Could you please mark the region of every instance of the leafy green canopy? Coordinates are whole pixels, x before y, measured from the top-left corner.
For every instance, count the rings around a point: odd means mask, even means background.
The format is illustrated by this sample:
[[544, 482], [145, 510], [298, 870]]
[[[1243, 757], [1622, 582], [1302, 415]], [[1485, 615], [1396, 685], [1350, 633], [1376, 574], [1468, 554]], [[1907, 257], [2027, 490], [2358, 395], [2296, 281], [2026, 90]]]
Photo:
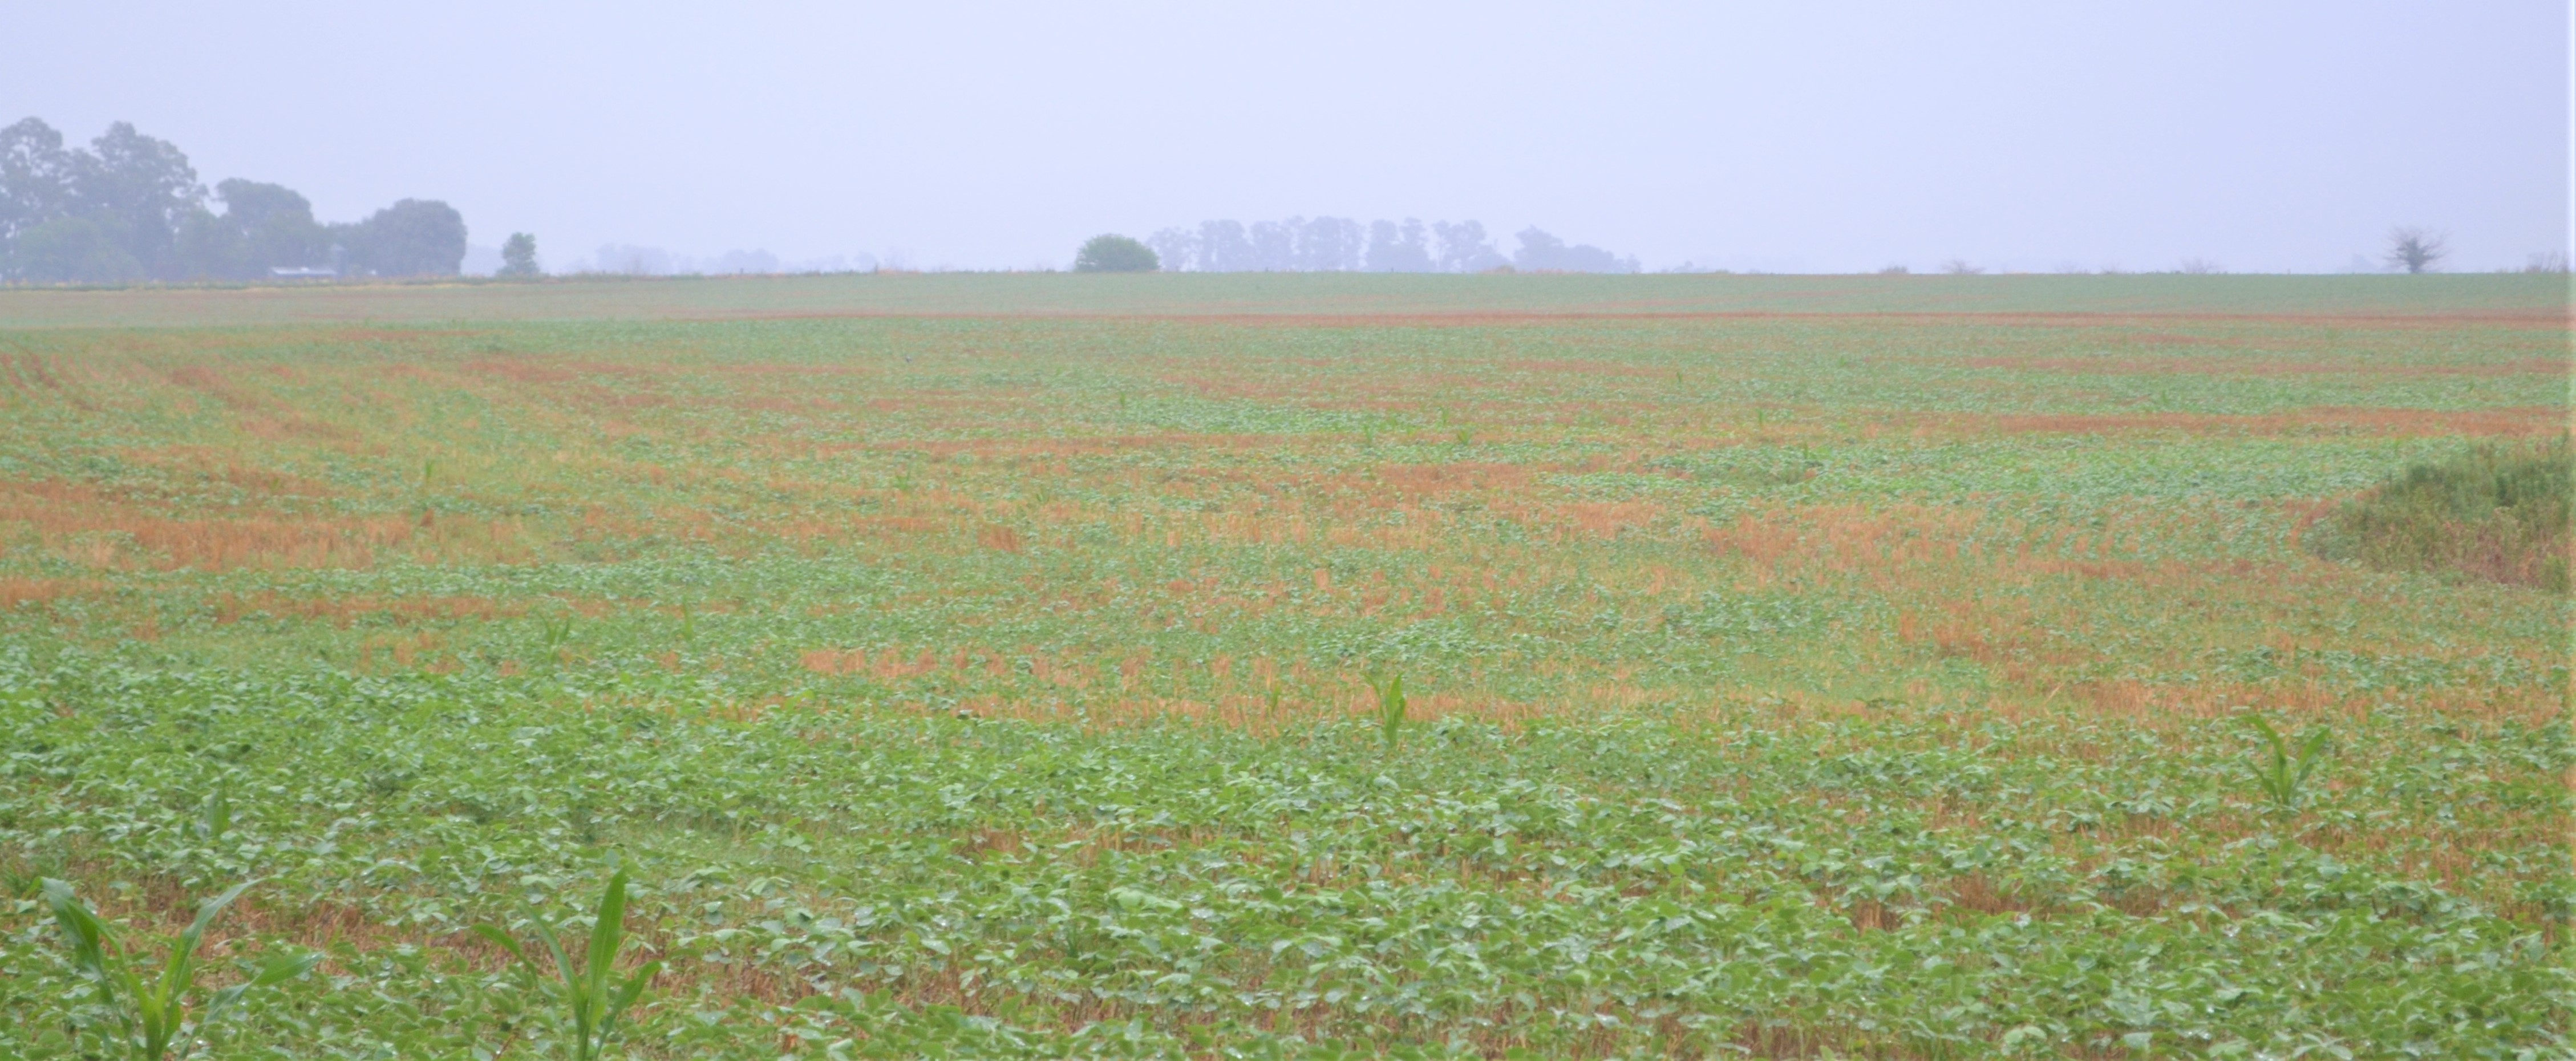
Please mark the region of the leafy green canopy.
[[505, 242], [502, 248], [503, 265], [498, 274], [507, 277], [532, 277], [540, 275], [541, 271], [536, 258], [537, 250], [534, 235], [527, 233], [513, 233]]
[[1074, 266], [1076, 272], [1151, 272], [1159, 269], [1160, 262], [1154, 251], [1133, 238], [1114, 234], [1104, 234], [1091, 238], [1078, 251]]
[[52, 283], [118, 284], [146, 280], [235, 280], [267, 277], [273, 269], [336, 266], [346, 271], [384, 275], [452, 275], [460, 270], [467, 233], [461, 215], [442, 201], [405, 199], [359, 223], [325, 225], [316, 221], [306, 198], [280, 185], [235, 179], [218, 182], [211, 198], [225, 207], [219, 215], [208, 208], [209, 195], [185, 154], [175, 144], [142, 134], [129, 123], [117, 122], [85, 148], [65, 149], [62, 135], [39, 119], [28, 118], [0, 129], [0, 279]]

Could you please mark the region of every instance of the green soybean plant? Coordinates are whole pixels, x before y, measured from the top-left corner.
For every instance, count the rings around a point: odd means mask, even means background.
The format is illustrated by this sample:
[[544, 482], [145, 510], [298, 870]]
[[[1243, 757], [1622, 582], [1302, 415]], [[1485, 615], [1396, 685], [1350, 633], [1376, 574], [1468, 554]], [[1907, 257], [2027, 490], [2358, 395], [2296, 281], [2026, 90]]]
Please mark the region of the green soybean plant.
[[[662, 965], [659, 961], [648, 963], [620, 981], [614, 974], [615, 958], [622, 945], [628, 874], [622, 867], [612, 874], [595, 912], [591, 941], [581, 969], [575, 969], [554, 928], [540, 916], [530, 916], [530, 928], [553, 959], [556, 977], [549, 987], [557, 996], [573, 1032], [571, 1054], [572, 1061], [589, 1061], [602, 1056], [617, 1030], [619, 1017], [636, 1001]], [[513, 954], [540, 982], [548, 980], [545, 970], [535, 962], [517, 940], [499, 928], [483, 924], [475, 930]]]
[[2247, 720], [2265, 742], [2250, 769], [2258, 788], [2281, 813], [2293, 813], [2305, 800], [2307, 782], [2322, 761], [2322, 755], [2331, 731], [2322, 725], [2307, 731], [2294, 754], [2288, 740], [2262, 717], [2249, 715]]
[[303, 974], [321, 960], [318, 954], [276, 954], [267, 959], [250, 979], [212, 992], [195, 1023], [188, 1022], [187, 998], [201, 969], [195, 953], [208, 926], [251, 885], [247, 881], [200, 905], [192, 923], [174, 942], [157, 980], [148, 983], [125, 967], [129, 963], [104, 923], [80, 900], [69, 883], [47, 877], [41, 887], [80, 974], [91, 981], [99, 1004], [111, 1012], [116, 1022], [115, 1042], [123, 1056], [139, 1061], [182, 1061], [205, 1033], [252, 989], [276, 985]]
[[1382, 737], [1388, 746], [1392, 747], [1400, 741], [1402, 729], [1406, 721], [1406, 701], [1401, 674], [1394, 674], [1380, 680], [1372, 679], [1370, 683], [1379, 698], [1378, 717]]

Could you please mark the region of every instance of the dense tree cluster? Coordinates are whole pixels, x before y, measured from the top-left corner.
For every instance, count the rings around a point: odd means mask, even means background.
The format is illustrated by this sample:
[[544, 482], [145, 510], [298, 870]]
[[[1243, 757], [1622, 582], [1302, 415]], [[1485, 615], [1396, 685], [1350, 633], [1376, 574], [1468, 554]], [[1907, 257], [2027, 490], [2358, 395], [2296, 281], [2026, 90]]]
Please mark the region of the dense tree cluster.
[[1519, 250], [1507, 257], [1497, 250], [1480, 222], [1374, 221], [1364, 226], [1354, 219], [1329, 217], [1295, 218], [1246, 224], [1230, 220], [1207, 220], [1194, 228], [1165, 228], [1144, 241], [1159, 255], [1163, 269], [1222, 272], [1267, 271], [1478, 272], [1501, 270], [1571, 272], [1636, 272], [1638, 261], [1589, 245], [1569, 243], [1534, 227], [1518, 233]]
[[465, 252], [466, 228], [459, 213], [441, 201], [405, 199], [356, 223], [320, 224], [304, 196], [279, 185], [232, 178], [218, 182], [210, 194], [183, 153], [169, 142], [141, 134], [129, 123], [117, 122], [85, 148], [66, 148], [63, 135], [38, 118], [28, 118], [0, 130], [0, 279], [29, 282], [119, 283], [146, 280], [232, 280], [265, 277], [280, 269], [332, 269], [345, 274], [393, 276], [456, 274]]

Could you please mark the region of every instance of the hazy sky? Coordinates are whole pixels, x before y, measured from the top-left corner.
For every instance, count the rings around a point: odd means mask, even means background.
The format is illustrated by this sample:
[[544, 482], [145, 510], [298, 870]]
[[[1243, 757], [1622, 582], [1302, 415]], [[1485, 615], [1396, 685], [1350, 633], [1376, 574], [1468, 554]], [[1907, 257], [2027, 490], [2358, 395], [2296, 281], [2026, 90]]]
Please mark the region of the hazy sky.
[[2511, 266], [2569, 241], [2569, 26], [2563, 2], [1847, 4], [931, 4], [506, 2], [145, 4], [12, 2], [0, 123], [35, 114], [84, 142], [117, 118], [181, 145], [207, 182], [236, 175], [301, 189], [326, 221], [352, 219], [402, 196], [443, 198], [462, 210], [479, 245], [530, 229], [555, 265], [614, 240], [698, 255], [761, 247], [787, 258], [903, 250], [914, 266], [1061, 267], [1089, 234], [1296, 215], [1480, 220], [1499, 235], [1530, 225], [1643, 258], [1646, 264], [1841, 271], [1962, 258], [1997, 268], [2165, 268], [2195, 256], [2238, 270], [2337, 270], [2403, 223], [2449, 231], [2459, 270]]

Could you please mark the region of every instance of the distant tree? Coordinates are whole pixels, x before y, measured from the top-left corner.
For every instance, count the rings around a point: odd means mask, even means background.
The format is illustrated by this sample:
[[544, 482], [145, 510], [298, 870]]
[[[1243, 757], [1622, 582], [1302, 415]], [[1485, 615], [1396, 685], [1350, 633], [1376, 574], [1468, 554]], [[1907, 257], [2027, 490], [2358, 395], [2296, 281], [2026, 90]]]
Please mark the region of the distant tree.
[[263, 275], [270, 269], [320, 266], [328, 262], [331, 244], [327, 230], [315, 220], [307, 198], [281, 185], [234, 178], [217, 183], [215, 196], [226, 204], [225, 217], [242, 235], [247, 262], [254, 275]]
[[23, 231], [66, 214], [70, 192], [70, 156], [63, 148], [63, 136], [40, 119], [29, 117], [0, 130], [0, 252]]
[[1426, 240], [1425, 226], [1419, 219], [1408, 218], [1400, 225], [1393, 221], [1379, 220], [1372, 223], [1365, 258], [1365, 269], [1375, 272], [1429, 272], [1435, 268]]
[[232, 279], [244, 277], [250, 270], [245, 242], [240, 232], [224, 218], [200, 207], [182, 219], [176, 234], [175, 251], [179, 276], [185, 279]]
[[467, 230], [460, 213], [441, 201], [404, 199], [353, 226], [334, 226], [352, 265], [379, 276], [454, 275], [459, 272], [466, 249]]
[[[1297, 216], [1247, 225], [1231, 220], [1205, 220], [1194, 231], [1177, 228], [1160, 230], [1146, 241], [1166, 271], [1281, 271], [1476, 272], [1514, 269], [1516, 261], [1497, 252], [1479, 221], [1428, 224], [1411, 217], [1400, 223], [1382, 220], [1365, 225], [1351, 218]], [[1572, 245], [1532, 228], [1523, 233], [1518, 268], [1538, 270], [1631, 273], [1639, 271], [1639, 261], [1588, 245]]]
[[13, 243], [12, 263], [18, 276], [35, 282], [108, 284], [133, 282], [147, 278], [145, 266], [112, 238], [106, 227], [87, 217], [58, 217], [24, 230]]
[[1141, 242], [1123, 235], [1103, 234], [1088, 240], [1079, 249], [1072, 268], [1077, 272], [1154, 272], [1161, 266], [1154, 251]]
[[168, 142], [141, 134], [130, 122], [115, 122], [86, 150], [70, 155], [72, 213], [92, 219], [119, 246], [143, 266], [148, 276], [177, 279], [184, 272], [176, 254], [176, 230], [191, 213], [201, 209], [205, 193], [184, 153]]
[[2447, 236], [2415, 227], [2400, 227], [2389, 233], [2390, 248], [2385, 257], [2390, 266], [2403, 269], [2409, 274], [2418, 274], [2433, 270], [2448, 255]]
[[1318, 216], [1295, 227], [1296, 242], [1295, 267], [1307, 271], [1349, 271], [1360, 267], [1365, 239], [1363, 227], [1353, 219]]
[[[633, 275], [660, 275], [672, 273], [674, 265], [668, 252], [659, 247], [613, 244], [599, 246], [589, 267], [575, 271]], [[894, 271], [910, 271], [902, 252], [893, 252], [886, 268]]]
[[501, 250], [503, 264], [497, 274], [503, 277], [528, 278], [541, 275], [536, 259], [537, 252], [535, 238], [530, 233], [513, 233], [505, 241]]
[[243, 278], [265, 275], [271, 268], [321, 265], [339, 256], [356, 268], [387, 275], [457, 272], [464, 253], [465, 229], [461, 216], [441, 202], [406, 199], [358, 224], [324, 226], [315, 221], [306, 198], [280, 185], [235, 179], [220, 182], [214, 196], [225, 208], [220, 215], [208, 209], [208, 195], [184, 153], [171, 143], [141, 134], [130, 122], [115, 122], [85, 149], [65, 150], [61, 133], [30, 117], [0, 130], [0, 278], [115, 282], [138, 279]]
[[272, 269], [318, 266], [328, 262], [331, 245], [330, 233], [313, 218], [308, 200], [284, 186], [235, 178], [219, 182], [215, 195], [226, 207], [220, 216], [197, 207], [180, 223], [176, 245], [181, 277], [190, 278], [250, 279], [265, 277]]
[[1200, 230], [1198, 268], [1207, 271], [1225, 272], [1246, 271], [1256, 268], [1252, 245], [1245, 226], [1241, 222], [1230, 220], [1209, 220], [1201, 223]]
[[1479, 272], [1510, 264], [1492, 247], [1480, 222], [1471, 220], [1459, 223], [1437, 222], [1432, 227], [1439, 245], [1436, 261], [1444, 272]]
[[1609, 251], [1590, 245], [1568, 245], [1561, 239], [1533, 227], [1516, 234], [1520, 245], [1511, 262], [1518, 271], [1610, 273], [1633, 273], [1639, 269], [1635, 259], [1623, 259]]
[[1285, 222], [1256, 221], [1248, 228], [1251, 257], [1248, 268], [1255, 271], [1275, 272], [1292, 271], [1298, 266], [1295, 257], [1295, 230], [1303, 224], [1303, 217], [1293, 217]]
[[2203, 258], [2194, 257], [2185, 259], [2178, 268], [2181, 273], [2192, 275], [2213, 275], [2225, 273], [2225, 268], [2217, 263]]
[[1164, 271], [1183, 271], [1195, 268], [1207, 268], [1198, 252], [1200, 241], [1198, 235], [1188, 230], [1179, 228], [1166, 228], [1156, 232], [1144, 241], [1154, 251]]
[[1902, 264], [1892, 264], [1877, 271], [1881, 275], [1910, 275], [1910, 269]]
[[1976, 275], [1984, 272], [1983, 268], [1972, 264], [1963, 259], [1953, 258], [1943, 263], [1940, 270], [1944, 273], [1951, 275]]

